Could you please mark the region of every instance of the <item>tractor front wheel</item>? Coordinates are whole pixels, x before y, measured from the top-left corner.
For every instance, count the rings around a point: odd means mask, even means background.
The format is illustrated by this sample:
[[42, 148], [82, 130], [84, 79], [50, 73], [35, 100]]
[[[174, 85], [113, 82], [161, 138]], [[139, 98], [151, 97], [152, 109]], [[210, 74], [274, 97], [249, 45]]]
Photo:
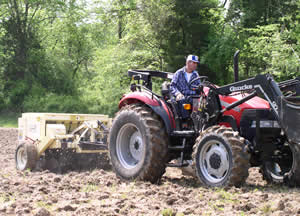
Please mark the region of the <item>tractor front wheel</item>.
[[16, 150], [15, 155], [16, 168], [19, 170], [23, 171], [27, 169], [33, 170], [35, 168], [37, 160], [37, 149], [35, 145], [29, 142], [26, 142], [19, 144]]
[[260, 170], [261, 175], [262, 173], [263, 179], [267, 181], [267, 183], [272, 184], [270, 183], [280, 184], [284, 182], [284, 176], [290, 173], [290, 176], [292, 175], [290, 172], [293, 166], [294, 154], [290, 145], [288, 142], [285, 142], [281, 148], [279, 152], [276, 148], [272, 156], [267, 160], [263, 161]]
[[240, 186], [244, 183], [248, 176], [249, 162], [249, 154], [245, 150], [244, 138], [240, 137], [237, 132], [234, 132], [231, 128], [227, 128], [223, 126], [214, 126], [207, 129], [198, 137], [194, 146], [192, 157], [198, 179], [205, 185], [214, 187], [231, 186]]
[[270, 183], [275, 183], [284, 184], [288, 186], [295, 187], [295, 186], [300, 187], [300, 149], [298, 144], [293, 143], [285, 142], [279, 159], [276, 160], [276, 156], [274, 160], [264, 161], [261, 167], [260, 171], [263, 175], [263, 179]]
[[109, 154], [113, 169], [118, 177], [122, 179], [129, 180], [136, 179], [149, 181], [153, 183], [157, 182], [165, 172], [168, 147], [168, 140], [165, 128], [163, 123], [157, 114], [154, 113], [148, 106], [139, 104], [133, 104], [122, 108], [117, 114], [112, 125], [109, 136]]
[[285, 174], [284, 175], [284, 183], [289, 186], [294, 187], [299, 187], [300, 185], [300, 149], [299, 144], [293, 143], [289, 143], [290, 148], [292, 153], [292, 163], [290, 171]]

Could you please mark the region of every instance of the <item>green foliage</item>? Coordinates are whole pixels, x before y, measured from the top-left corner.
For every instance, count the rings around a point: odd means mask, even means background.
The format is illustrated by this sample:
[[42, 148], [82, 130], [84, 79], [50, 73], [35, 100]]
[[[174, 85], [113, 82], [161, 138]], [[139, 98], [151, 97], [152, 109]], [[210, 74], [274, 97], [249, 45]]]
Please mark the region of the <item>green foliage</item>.
[[212, 10], [213, 15], [214, 13], [216, 18], [219, 22], [218, 24], [217, 22], [211, 30], [209, 38], [210, 43], [208, 45], [208, 49], [205, 53], [202, 58], [202, 64], [207, 66], [209, 69], [206, 73], [202, 73], [202, 75], [207, 75], [211, 81], [220, 85], [223, 85], [228, 83], [233, 82], [233, 72], [232, 68], [233, 60], [233, 56], [236, 50], [239, 45], [238, 37], [233, 30], [230, 25], [226, 24], [224, 19], [224, 15], [223, 11], [219, 10]]
[[49, 93], [41, 97], [34, 95], [30, 95], [25, 98], [24, 105], [24, 112], [53, 112], [60, 113], [58, 112], [65, 113], [87, 113], [88, 108], [86, 105], [79, 96], [63, 95], [59, 95], [51, 93]]
[[32, 82], [36, 81], [39, 82], [40, 73], [43, 71], [45, 51], [41, 45], [40, 41], [39, 28], [41, 24], [46, 20], [51, 19], [59, 13], [64, 6], [63, 1], [56, 0], [51, 2], [47, 1], [8, 1], [2, 1], [0, 5], [0, 11], [2, 12], [0, 28], [3, 35], [0, 39], [0, 43], [3, 49], [3, 53], [1, 61], [2, 74], [1, 74], [4, 80], [2, 90], [4, 97], [8, 98], [7, 106], [17, 111], [21, 111], [23, 108], [23, 102], [31, 87]]
[[18, 127], [18, 117], [20, 117], [20, 114], [16, 113], [8, 112], [2, 112], [4, 113], [0, 113], [0, 127], [10, 128], [14, 128]]
[[[281, 80], [292, 78], [299, 75], [300, 36], [299, 13], [300, 4], [298, 0], [279, 1], [275, 0], [250, 1], [240, 0], [232, 0], [228, 11], [221, 7], [218, 0], [205, 0], [201, 1], [183, 0], [120, 0], [42, 1], [38, 0], [22, 1], [2, 0], [0, 4], [0, 111], [11, 110], [18, 113], [25, 112], [52, 112], [101, 113], [113, 116], [118, 109], [118, 103], [123, 94], [129, 91], [130, 80], [127, 76], [127, 69], [148, 69], [174, 72], [185, 64], [185, 56], [192, 53], [200, 56], [201, 63], [198, 69], [200, 74], [209, 76], [210, 81], [220, 85], [233, 82], [233, 70], [232, 63], [233, 55], [237, 49], [241, 49], [240, 60], [241, 79], [261, 73], [271, 73]], [[157, 80], [153, 84], [155, 91], [159, 93], [161, 81]]]
[[142, 68], [153, 69], [166, 70], [166, 56], [164, 56], [164, 47], [166, 43], [166, 38], [169, 32], [167, 27], [169, 18], [173, 13], [171, 9], [173, 5], [172, 2], [167, 1], [155, 0], [150, 1], [139, 1], [140, 6], [140, 10], [132, 10], [127, 19], [128, 21], [125, 27], [125, 31], [126, 35], [122, 39], [122, 44], [126, 44], [130, 49], [135, 51], [135, 59], [138, 59], [140, 65], [135, 65]]
[[[210, 9], [217, 7], [218, 1], [208, 0], [203, 1], [199, 1], [187, 0], [189, 1], [175, 0], [175, 5], [172, 9], [175, 15], [169, 18], [169, 21], [167, 26], [168, 36], [166, 39], [166, 45], [164, 48], [167, 61], [170, 65], [169, 68], [173, 71], [177, 70], [180, 67], [185, 63], [184, 57], [192, 53], [201, 56], [207, 51], [207, 47], [209, 42], [209, 34], [214, 25], [215, 19], [214, 11]], [[202, 67], [202, 71], [204, 72], [206, 67]]]
[[277, 77], [281, 80], [294, 78], [299, 72], [299, 66], [300, 60], [298, 56], [293, 52], [292, 44], [289, 43], [289, 32], [285, 31], [280, 31], [280, 25], [271, 24], [273, 25], [259, 26], [254, 29], [245, 29], [245, 34], [250, 35], [245, 42], [241, 56], [243, 69], [246, 77], [251, 76], [262, 73], [270, 73]]
[[129, 90], [129, 84], [130, 80], [127, 75], [127, 71], [125, 68], [130, 69], [130, 63], [134, 62], [130, 54], [129, 50], [125, 46], [118, 45], [104, 49], [99, 50], [94, 54], [96, 55], [95, 62], [93, 62], [94, 68], [90, 68], [93, 73], [93, 76], [87, 80], [83, 84], [80, 88], [82, 95], [84, 95], [83, 99], [89, 108], [88, 111], [92, 113], [99, 113], [108, 114], [112, 116], [118, 109], [118, 104], [120, 99], [125, 92]]
[[295, 0], [281, 1], [271, 0], [255, 1], [233, 0], [230, 7], [226, 18], [229, 23], [233, 24], [232, 28], [238, 34], [237, 41], [238, 39], [237, 49], [241, 50], [241, 65], [242, 78], [244, 78], [262, 73], [271, 73], [281, 80], [292, 78], [299, 75], [299, 66], [300, 62], [299, 55], [299, 38], [298, 23], [300, 2]]
[[294, 21], [296, 19], [296, 15], [298, 11], [297, 3], [300, 1], [296, 0], [287, 0], [283, 1], [275, 0], [253, 0], [249, 1], [245, 0], [231, 0], [230, 8], [229, 9], [227, 18], [237, 26], [241, 26], [247, 28], [254, 28], [258, 25], [263, 26], [261, 25], [277, 24], [282, 23], [282, 18], [286, 16], [292, 16]]
[[3, 77], [3, 88], [0, 97], [0, 101], [3, 101], [5, 107], [21, 112], [30, 111], [49, 111], [74, 112], [85, 111], [86, 107], [80, 103], [77, 87], [82, 76], [81, 74], [86, 70], [89, 61], [91, 57], [92, 49], [90, 42], [87, 38], [88, 26], [80, 25], [84, 13], [74, 1], [66, 3], [63, 1], [53, 1], [49, 2], [39, 1], [25, 1], [11, 3], [8, 1], [2, 4], [1, 9], [7, 13], [3, 13], [8, 16], [0, 25], [3, 37], [0, 38], [5, 52], [0, 56], [4, 60], [0, 71]]

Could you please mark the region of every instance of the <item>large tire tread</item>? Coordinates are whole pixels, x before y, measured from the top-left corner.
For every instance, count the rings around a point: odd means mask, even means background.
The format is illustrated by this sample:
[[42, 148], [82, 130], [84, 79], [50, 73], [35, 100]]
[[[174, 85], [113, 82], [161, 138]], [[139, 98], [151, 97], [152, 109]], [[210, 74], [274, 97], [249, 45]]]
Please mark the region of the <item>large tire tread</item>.
[[284, 176], [284, 183], [289, 186], [292, 187], [300, 187], [300, 148], [299, 144], [293, 143], [289, 145], [291, 149], [293, 154], [293, 163], [292, 168], [288, 174]]
[[264, 180], [268, 183], [266, 184], [278, 184], [278, 185], [282, 184], [284, 180], [282, 179], [283, 180], [278, 180], [272, 177], [268, 170], [267, 169], [263, 163], [260, 167], [259, 172], [261, 173], [263, 180]]
[[[137, 172], [137, 176], [134, 176], [130, 179], [134, 179], [148, 181], [155, 183], [160, 179], [165, 172], [166, 164], [165, 160], [167, 155], [168, 147], [168, 139], [163, 123], [159, 117], [147, 106], [142, 104], [133, 104], [123, 107], [116, 115], [114, 121], [118, 121], [118, 117], [124, 115], [138, 115], [140, 120], [146, 129], [146, 138], [149, 142], [150, 147], [150, 151], [145, 153], [150, 155], [145, 158], [149, 160], [144, 162], [144, 168], [143, 166], [138, 174]], [[118, 170], [113, 166], [112, 166], [117, 176], [122, 179], [130, 180], [119, 174]], [[112, 159], [110, 155], [110, 160]]]
[[[193, 152], [192, 156], [193, 160], [193, 165], [195, 168], [195, 161], [197, 150], [201, 142], [201, 140], [207, 136], [214, 135], [220, 137], [225, 137], [231, 146], [232, 153], [233, 157], [233, 166], [231, 170], [231, 173], [226, 182], [222, 185], [216, 185], [219, 186], [236, 186], [238, 187], [244, 184], [249, 174], [248, 170], [250, 166], [249, 162], [250, 156], [244, 149], [244, 138], [240, 137], [238, 133], [229, 128], [222, 126], [216, 125], [209, 128], [205, 131], [196, 139], [196, 143], [193, 147]], [[207, 185], [210, 186], [212, 185]]]
[[[16, 167], [18, 169], [22, 171], [26, 170], [27, 169], [34, 170], [35, 166], [36, 168], [37, 158], [37, 150], [36, 145], [32, 144], [34, 143], [27, 142], [23, 142], [17, 147], [15, 155]], [[22, 170], [18, 165], [18, 161], [17, 156], [18, 158], [18, 150], [22, 148], [23, 148], [27, 155], [27, 159], [25, 167]]]

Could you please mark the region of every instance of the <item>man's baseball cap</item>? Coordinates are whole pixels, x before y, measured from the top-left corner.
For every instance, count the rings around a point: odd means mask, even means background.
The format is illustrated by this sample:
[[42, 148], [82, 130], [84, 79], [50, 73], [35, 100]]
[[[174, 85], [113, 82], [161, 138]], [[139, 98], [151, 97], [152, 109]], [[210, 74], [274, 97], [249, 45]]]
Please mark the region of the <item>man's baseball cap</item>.
[[189, 55], [186, 60], [187, 61], [193, 61], [194, 62], [199, 63], [199, 57], [195, 55]]

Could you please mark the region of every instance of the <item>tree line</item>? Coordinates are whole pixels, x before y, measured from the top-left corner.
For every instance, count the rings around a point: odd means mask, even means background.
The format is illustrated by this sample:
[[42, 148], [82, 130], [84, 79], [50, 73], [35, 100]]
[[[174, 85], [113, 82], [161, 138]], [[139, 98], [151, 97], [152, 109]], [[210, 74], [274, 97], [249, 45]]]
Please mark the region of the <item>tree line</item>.
[[[72, 0], [2, 0], [0, 4], [0, 112], [43, 112], [102, 113], [112, 115], [118, 110], [118, 102], [122, 95], [128, 91], [130, 80], [127, 76], [127, 69], [147, 69], [174, 72], [185, 64], [185, 56], [192, 53], [198, 55], [201, 60], [198, 70], [200, 74], [208, 76], [211, 81], [220, 85], [233, 82], [233, 54], [240, 49], [240, 75], [242, 79], [263, 73], [272, 73], [279, 81], [299, 76], [300, 55], [299, 50], [300, 33], [299, 16], [300, 0], [251, 0], [231, 0], [227, 10], [219, 0]], [[159, 89], [159, 81], [154, 85]]]

